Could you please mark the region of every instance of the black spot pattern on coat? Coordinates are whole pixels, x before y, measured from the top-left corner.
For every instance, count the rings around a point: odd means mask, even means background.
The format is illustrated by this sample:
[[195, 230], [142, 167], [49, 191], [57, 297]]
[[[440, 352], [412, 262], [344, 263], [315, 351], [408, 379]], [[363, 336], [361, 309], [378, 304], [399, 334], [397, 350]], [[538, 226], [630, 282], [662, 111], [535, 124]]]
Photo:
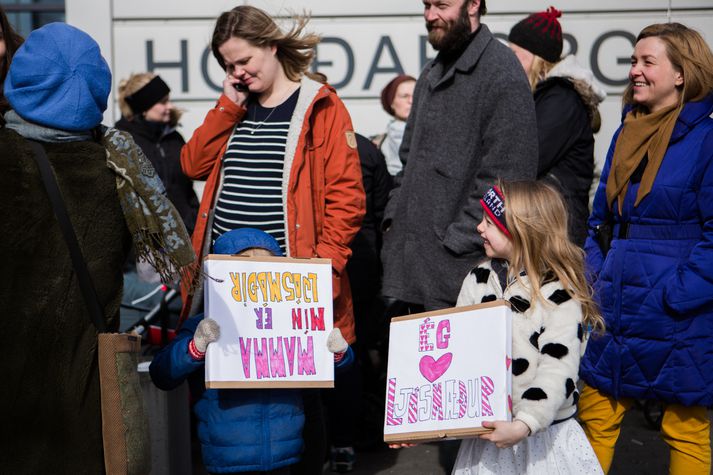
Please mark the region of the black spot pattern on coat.
[[511, 304], [514, 311], [518, 313], [523, 313], [527, 311], [531, 306], [530, 302], [522, 297], [518, 296], [514, 296], [509, 299], [509, 301]]
[[566, 398], [569, 398], [571, 394], [575, 391], [576, 388], [574, 382], [570, 377], [566, 381], [565, 385], [566, 393]]
[[540, 388], [533, 387], [526, 390], [523, 394], [522, 398], [535, 401], [543, 400], [548, 398], [547, 394]]
[[576, 389], [573, 394], [573, 404], [576, 405], [577, 405], [578, 401], [579, 401], [580, 395], [578, 391]]
[[542, 348], [541, 353], [551, 356], [555, 358], [560, 359], [566, 356], [569, 352], [568, 348], [565, 345], [557, 343], [548, 343]]
[[486, 295], [481, 299], [481, 303], [484, 303], [493, 301], [497, 300], [497, 296], [493, 294], [489, 294], [491, 295]]
[[523, 358], [519, 358], [512, 361], [512, 372], [513, 376], [519, 376], [527, 370], [529, 366], [529, 361]]
[[581, 323], [579, 325], [578, 323], [577, 336], [581, 343], [582, 342], [584, 341], [584, 333], [583, 326]]
[[541, 287], [542, 286], [546, 284], [557, 281], [557, 277], [555, 273], [551, 271], [547, 271], [549, 272], [546, 272], [542, 279]]
[[479, 283], [484, 284], [488, 282], [490, 271], [489, 269], [478, 267], [476, 267], [470, 272], [475, 275], [477, 283]]
[[539, 350], [539, 337], [542, 333], [536, 331], [530, 336], [529, 340], [532, 345]]
[[560, 305], [565, 302], [572, 298], [570, 294], [566, 290], [562, 289], [558, 289], [547, 298], [554, 303]]

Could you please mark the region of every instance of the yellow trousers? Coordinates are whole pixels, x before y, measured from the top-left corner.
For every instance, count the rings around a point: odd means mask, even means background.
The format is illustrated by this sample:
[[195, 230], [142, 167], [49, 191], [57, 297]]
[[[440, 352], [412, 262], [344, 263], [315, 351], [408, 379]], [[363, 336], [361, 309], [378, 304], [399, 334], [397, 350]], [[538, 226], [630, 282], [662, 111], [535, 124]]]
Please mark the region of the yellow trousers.
[[[663, 440], [670, 446], [670, 464], [669, 473], [673, 475], [709, 475], [711, 466], [710, 423], [707, 408], [700, 406], [687, 407], [677, 404], [668, 404], [664, 411], [661, 431]], [[586, 435], [605, 473], [609, 472], [614, 454], [615, 445], [619, 435], [622, 421], [625, 413], [632, 405], [634, 401], [630, 398], [615, 399], [585, 384], [579, 400], [579, 417]]]

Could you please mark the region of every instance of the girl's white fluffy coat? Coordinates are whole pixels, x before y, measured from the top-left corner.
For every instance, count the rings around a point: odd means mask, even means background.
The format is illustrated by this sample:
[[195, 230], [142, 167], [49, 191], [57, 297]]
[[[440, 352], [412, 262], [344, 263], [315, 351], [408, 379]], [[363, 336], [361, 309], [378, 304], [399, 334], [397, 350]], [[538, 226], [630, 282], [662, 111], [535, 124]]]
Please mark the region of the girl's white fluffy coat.
[[[560, 282], [556, 279], [546, 283], [540, 288], [542, 299], [536, 299], [531, 295], [528, 277], [523, 273], [503, 290], [490, 261], [486, 261], [474, 269], [464, 280], [456, 305], [463, 306], [476, 304], [496, 298], [511, 301], [520, 299], [530, 303], [529, 308], [520, 313], [513, 304], [512, 343], [513, 375], [512, 385], [513, 417], [526, 423], [534, 433], [546, 429], [555, 421], [566, 419], [575, 414], [578, 395], [576, 388], [580, 358], [586, 346], [586, 339], [582, 330], [582, 311], [580, 303], [572, 298], [568, 299]], [[478, 275], [483, 276], [488, 271], [487, 282], [478, 282]], [[527, 361], [527, 369], [516, 375], [516, 368], [522, 368]], [[530, 341], [538, 332], [537, 347]], [[541, 397], [544, 392], [546, 398], [536, 400], [527, 397], [531, 396]], [[563, 354], [566, 347], [566, 354], [560, 357], [552, 356]], [[551, 296], [560, 304], [549, 300]]]

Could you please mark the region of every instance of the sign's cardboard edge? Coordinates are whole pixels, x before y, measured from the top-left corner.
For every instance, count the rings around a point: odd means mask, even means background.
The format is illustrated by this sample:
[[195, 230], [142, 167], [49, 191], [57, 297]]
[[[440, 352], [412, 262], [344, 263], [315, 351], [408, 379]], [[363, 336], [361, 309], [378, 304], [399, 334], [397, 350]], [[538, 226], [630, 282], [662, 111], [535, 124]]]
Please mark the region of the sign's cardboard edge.
[[448, 440], [469, 438], [476, 437], [485, 433], [492, 432], [493, 429], [485, 428], [481, 427], [448, 430], [444, 431], [441, 430], [429, 431], [409, 432], [384, 435], [384, 442], [392, 444], [395, 443], [410, 443], [417, 442], [421, 443]]
[[334, 388], [334, 380], [321, 380], [319, 381], [205, 381], [206, 389], [271, 389], [282, 388], [287, 389], [310, 388]]
[[470, 311], [501, 306], [504, 306], [511, 309], [511, 304], [505, 300], [500, 299], [490, 302], [467, 306], [450, 308], [439, 310], [401, 316], [392, 318], [391, 323], [425, 318], [431, 316], [438, 316], [462, 313]]
[[252, 257], [216, 254], [208, 254], [203, 261], [216, 260], [255, 261], [258, 262], [281, 262], [301, 264], [327, 264], [331, 265], [332, 260], [328, 258], [303, 258], [291, 257], [269, 256]]

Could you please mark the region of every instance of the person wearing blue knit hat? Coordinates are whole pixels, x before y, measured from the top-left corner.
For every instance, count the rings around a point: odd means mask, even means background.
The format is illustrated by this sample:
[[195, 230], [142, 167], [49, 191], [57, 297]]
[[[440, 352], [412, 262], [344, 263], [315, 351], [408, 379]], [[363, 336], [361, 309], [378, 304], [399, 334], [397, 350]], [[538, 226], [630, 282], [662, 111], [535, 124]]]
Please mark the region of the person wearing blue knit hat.
[[[304, 445], [302, 434], [305, 419], [301, 390], [294, 389], [206, 389], [204, 367], [207, 346], [219, 338], [221, 329], [216, 321], [201, 313], [186, 320], [173, 341], [155, 356], [150, 366], [150, 375], [155, 385], [164, 390], [174, 389], [187, 379], [195, 402], [194, 410], [198, 423], [198, 432], [204, 465], [210, 473], [262, 473], [289, 474], [289, 467], [299, 461]], [[215, 241], [213, 253], [248, 257], [282, 256], [283, 252], [275, 238], [262, 230], [251, 228], [239, 228], [223, 234]], [[353, 363], [354, 355], [338, 328], [334, 328], [328, 339], [328, 350], [335, 354], [335, 371], [341, 371]]]
[[101, 123], [111, 85], [111, 72], [100, 52], [98, 44], [88, 35], [79, 29], [63, 23], [51, 23], [31, 33], [24, 44], [16, 53], [10, 70], [4, 84], [4, 92], [13, 109], [22, 119], [36, 124], [67, 131], [83, 131], [90, 130]]
[[[84, 299], [66, 241], [54, 214], [35, 159], [44, 155], [52, 170], [92, 280], [108, 332], [117, 331], [122, 290], [122, 267], [132, 240], [146, 261], [153, 262], [167, 283], [173, 280], [196, 260], [180, 215], [162, 193], [162, 183], [128, 133], [99, 128], [111, 85], [111, 74], [96, 42], [80, 29], [61, 23], [52, 23], [32, 32], [14, 55], [4, 85], [4, 93], [11, 109], [4, 114], [5, 123], [0, 129], [0, 260], [5, 278], [0, 279], [0, 300], [7, 315], [12, 316], [12, 338], [5, 340], [2, 373], [0, 441], [0, 465], [2, 473], [100, 474], [105, 472], [97, 345], [97, 329], [91, 322], [88, 304]], [[132, 465], [136, 473], [149, 473], [148, 433], [139, 429], [132, 437]], [[143, 420], [138, 413], [133, 423]]]

